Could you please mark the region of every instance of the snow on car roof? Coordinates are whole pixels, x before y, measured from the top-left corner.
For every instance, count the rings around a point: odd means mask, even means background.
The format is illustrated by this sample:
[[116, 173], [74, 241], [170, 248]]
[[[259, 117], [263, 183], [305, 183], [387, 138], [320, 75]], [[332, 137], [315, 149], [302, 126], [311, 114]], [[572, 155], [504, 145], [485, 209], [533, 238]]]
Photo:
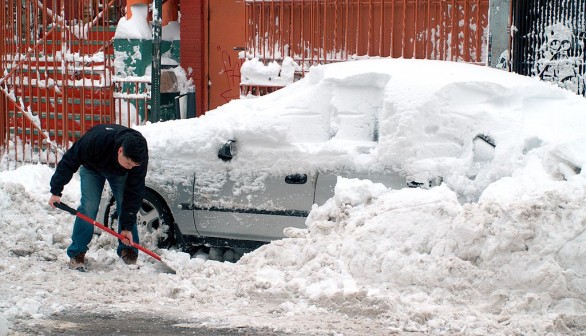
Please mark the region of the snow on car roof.
[[[313, 170], [335, 170], [342, 166], [366, 170], [391, 169], [405, 175], [406, 179], [425, 180], [439, 176], [466, 200], [475, 200], [490, 183], [504, 176], [510, 176], [525, 163], [528, 150], [543, 150], [580, 167], [586, 158], [581, 142], [586, 129], [586, 100], [572, 93], [536, 79], [478, 65], [439, 61], [396, 59], [369, 59], [314, 67], [305, 78], [276, 92], [259, 98], [234, 100], [196, 119], [172, 121], [146, 125], [138, 128], [148, 140], [151, 159], [149, 178], [156, 182], [186, 183], [196, 170], [201, 172], [199, 178], [218, 181], [217, 168], [230, 164], [230, 174], [295, 172]], [[473, 139], [480, 134], [488, 136], [496, 142], [494, 160], [479, 170], [473, 163]], [[235, 140], [237, 151], [233, 163], [217, 159], [217, 150], [229, 140]], [[473, 179], [469, 176], [474, 169]]]

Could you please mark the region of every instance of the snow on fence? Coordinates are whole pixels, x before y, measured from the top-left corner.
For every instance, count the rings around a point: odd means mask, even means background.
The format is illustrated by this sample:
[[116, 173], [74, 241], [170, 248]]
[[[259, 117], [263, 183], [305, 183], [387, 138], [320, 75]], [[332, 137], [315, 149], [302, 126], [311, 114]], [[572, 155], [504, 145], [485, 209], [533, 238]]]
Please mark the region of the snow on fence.
[[[284, 0], [246, 0], [246, 52], [241, 52], [241, 57], [248, 60], [257, 59], [267, 66], [274, 62], [280, 64], [290, 57], [297, 65], [297, 77], [303, 76], [310, 66], [367, 57], [384, 57], [444, 60], [485, 64], [488, 38], [488, 14], [489, 0], [302, 0], [298, 1]], [[243, 95], [271, 92], [270, 86], [281, 86], [249, 81], [241, 86]], [[250, 76], [259, 78], [263, 76]]]

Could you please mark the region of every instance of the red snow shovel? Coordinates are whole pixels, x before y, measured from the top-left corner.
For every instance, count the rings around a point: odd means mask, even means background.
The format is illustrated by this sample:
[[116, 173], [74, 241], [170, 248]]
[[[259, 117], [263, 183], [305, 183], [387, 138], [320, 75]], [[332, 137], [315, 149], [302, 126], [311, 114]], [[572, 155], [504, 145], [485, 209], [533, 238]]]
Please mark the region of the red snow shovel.
[[[108, 233], [116, 237], [121, 240], [127, 239], [125, 237], [113, 230], [94, 220], [63, 203], [54, 203], [53, 205], [58, 208], [78, 217]], [[132, 242], [130, 246], [131, 246], [147, 254], [155, 259], [160, 262], [163, 267], [165, 272], [175, 274], [175, 270], [170, 267], [162, 260], [160, 256], [146, 248], [136, 243]]]

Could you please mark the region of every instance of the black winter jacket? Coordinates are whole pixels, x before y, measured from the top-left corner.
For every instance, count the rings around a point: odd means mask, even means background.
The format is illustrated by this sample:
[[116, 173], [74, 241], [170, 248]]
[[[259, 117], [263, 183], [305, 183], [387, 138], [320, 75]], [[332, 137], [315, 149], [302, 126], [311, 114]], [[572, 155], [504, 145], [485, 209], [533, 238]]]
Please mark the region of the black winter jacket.
[[125, 136], [130, 133], [139, 133], [138, 131], [120, 125], [102, 124], [91, 128], [79, 139], [73, 145], [64, 155], [58, 164], [55, 172], [50, 181], [50, 192], [54, 195], [61, 196], [65, 185], [69, 183], [73, 175], [81, 165], [88, 169], [98, 173], [118, 175], [127, 175], [124, 191], [122, 206], [122, 212], [119, 223], [124, 230], [130, 230], [136, 221], [136, 215], [143, 199], [148, 162], [148, 158], [138, 166], [128, 170], [118, 164], [118, 151]]

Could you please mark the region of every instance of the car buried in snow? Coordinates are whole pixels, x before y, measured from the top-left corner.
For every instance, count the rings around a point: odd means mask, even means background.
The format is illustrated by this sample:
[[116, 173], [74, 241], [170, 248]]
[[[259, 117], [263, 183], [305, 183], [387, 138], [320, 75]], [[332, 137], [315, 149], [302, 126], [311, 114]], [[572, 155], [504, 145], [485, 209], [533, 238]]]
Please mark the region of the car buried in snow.
[[[571, 154], [560, 148], [548, 148], [549, 139], [556, 136], [555, 125], [534, 124], [530, 129], [522, 122], [529, 113], [546, 115], [554, 110], [562, 120], [564, 114], [586, 111], [584, 99], [548, 83], [484, 66], [450, 62], [395, 59], [375, 59], [345, 62], [315, 67], [302, 79], [267, 96], [234, 100], [198, 118], [157, 123], [136, 127], [148, 140], [150, 157], [146, 193], [137, 220], [151, 232], [158, 232], [158, 246], [199, 246], [252, 249], [271, 241], [285, 237], [284, 230], [289, 227], [304, 229], [306, 220], [313, 206], [322, 204], [333, 196], [338, 177], [368, 179], [393, 189], [412, 188], [431, 188], [443, 184], [454, 192], [461, 202], [476, 202], [490, 182], [510, 175], [530, 150], [548, 150], [552, 176], [563, 178], [581, 172]], [[116, 217], [113, 197], [105, 197], [97, 219], [112, 226]]]

